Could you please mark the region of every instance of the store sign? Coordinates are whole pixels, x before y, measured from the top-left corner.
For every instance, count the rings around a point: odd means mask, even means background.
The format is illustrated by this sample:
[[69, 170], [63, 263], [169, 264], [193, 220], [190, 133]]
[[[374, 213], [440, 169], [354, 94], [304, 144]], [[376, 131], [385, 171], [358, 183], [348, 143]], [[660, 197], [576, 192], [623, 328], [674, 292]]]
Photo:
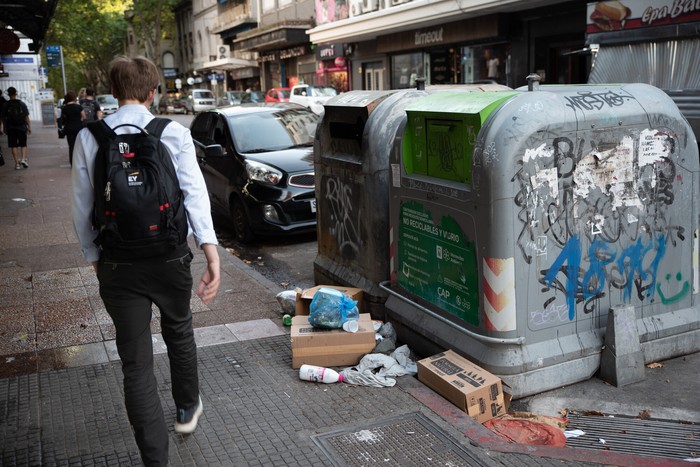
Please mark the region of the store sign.
[[260, 61], [263, 62], [272, 62], [277, 60], [277, 56], [275, 52], [271, 52], [273, 53], [265, 54], [260, 56]]
[[415, 46], [423, 46], [433, 44], [438, 44], [443, 42], [443, 28], [441, 28], [424, 32], [415, 32]]
[[0, 60], [4, 69], [13, 79], [22, 80], [36, 80], [40, 79], [39, 72], [39, 64], [36, 59], [36, 55], [25, 56], [13, 55], [0, 56]]
[[252, 78], [259, 75], [259, 68], [255, 67], [246, 67], [248, 68], [243, 68], [231, 70], [230, 74], [232, 78], [236, 80], [243, 79]]
[[306, 46], [298, 46], [292, 48], [279, 51], [280, 60], [283, 60], [295, 57], [306, 55]]
[[700, 0], [624, 0], [620, 1], [601, 1], [587, 4], [587, 33], [612, 32], [658, 26], [677, 24], [696, 21], [700, 21]]
[[177, 68], [163, 68], [163, 74], [165, 78], [172, 78], [177, 76]]
[[337, 57], [344, 55], [344, 49], [343, 44], [338, 43], [334, 44], [329, 44], [321, 45], [317, 46], [316, 51], [316, 56], [317, 60], [331, 60]]

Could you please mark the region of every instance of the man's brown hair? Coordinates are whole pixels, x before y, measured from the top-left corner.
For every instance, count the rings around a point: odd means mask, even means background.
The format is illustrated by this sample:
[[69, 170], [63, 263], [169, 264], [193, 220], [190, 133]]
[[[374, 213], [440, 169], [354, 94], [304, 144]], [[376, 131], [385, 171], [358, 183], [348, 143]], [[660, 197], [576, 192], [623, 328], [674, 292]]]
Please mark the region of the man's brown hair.
[[110, 63], [110, 68], [109, 75], [114, 97], [118, 100], [136, 100], [143, 103], [147, 101], [150, 93], [158, 86], [160, 79], [160, 74], [155, 64], [145, 57], [141, 56], [134, 57], [118, 56]]

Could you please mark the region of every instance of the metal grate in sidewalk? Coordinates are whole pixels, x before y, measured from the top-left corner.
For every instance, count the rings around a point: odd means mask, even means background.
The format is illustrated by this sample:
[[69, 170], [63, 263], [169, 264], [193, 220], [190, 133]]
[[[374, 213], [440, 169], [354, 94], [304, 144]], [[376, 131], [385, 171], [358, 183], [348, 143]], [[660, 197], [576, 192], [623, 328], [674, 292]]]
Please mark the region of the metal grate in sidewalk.
[[567, 430], [581, 429], [585, 434], [578, 437], [567, 439], [567, 446], [572, 447], [599, 450], [643, 456], [683, 459], [700, 457], [700, 425], [675, 421], [636, 418], [620, 415], [588, 415], [570, 411], [568, 415], [569, 422]]
[[486, 465], [451, 438], [433, 422], [420, 412], [376, 420], [369, 424], [363, 424], [342, 428], [329, 432], [312, 436], [313, 440], [322, 450], [336, 467], [347, 466], [381, 465], [386, 466], [425, 466], [429, 465], [472, 466]]

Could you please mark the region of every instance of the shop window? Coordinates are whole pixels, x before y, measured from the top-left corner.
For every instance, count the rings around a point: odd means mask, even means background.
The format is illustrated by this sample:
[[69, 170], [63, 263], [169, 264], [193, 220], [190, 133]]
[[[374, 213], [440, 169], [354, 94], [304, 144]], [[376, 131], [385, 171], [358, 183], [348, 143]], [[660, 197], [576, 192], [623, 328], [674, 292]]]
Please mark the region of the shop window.
[[422, 52], [414, 53], [391, 56], [391, 85], [392, 89], [402, 89], [416, 87], [416, 78], [424, 76], [423, 56]]

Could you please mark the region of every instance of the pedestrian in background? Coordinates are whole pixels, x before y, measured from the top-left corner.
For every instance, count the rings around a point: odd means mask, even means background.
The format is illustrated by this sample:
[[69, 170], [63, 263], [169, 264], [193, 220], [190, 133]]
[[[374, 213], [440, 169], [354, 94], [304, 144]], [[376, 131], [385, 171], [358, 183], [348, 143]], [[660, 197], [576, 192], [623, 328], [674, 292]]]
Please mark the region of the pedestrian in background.
[[84, 126], [87, 126], [90, 122], [95, 121], [102, 119], [103, 113], [99, 104], [94, 98], [95, 94], [92, 88], [88, 87], [85, 91], [85, 97], [78, 102], [82, 106], [84, 113], [84, 118], [83, 120]]
[[[126, 409], [144, 465], [167, 465], [169, 439], [153, 367], [153, 351], [150, 325], [153, 302], [160, 310], [162, 334], [168, 349], [173, 397], [176, 406], [175, 433], [193, 433], [204, 408], [199, 391], [196, 344], [194, 339], [190, 301], [193, 282], [190, 265], [193, 255], [186, 242], [177, 246], [169, 253], [123, 261], [115, 252], [98, 247], [94, 242], [98, 235], [92, 224], [95, 195], [95, 160], [98, 155], [99, 143], [90, 129], [79, 132], [76, 144], [72, 172], [73, 186], [73, 222], [84, 256], [95, 268], [99, 282], [100, 295], [115, 325], [117, 349], [122, 363]], [[219, 260], [207, 189], [197, 162], [194, 144], [189, 130], [172, 120], [165, 126], [160, 139], [169, 153], [184, 200], [187, 221], [197, 246], [203, 250], [208, 264], [197, 287], [197, 293], [204, 303], [209, 303], [217, 292], [220, 281]], [[119, 110], [101, 121], [120, 134], [139, 132], [130, 124], [144, 129], [154, 117], [148, 110], [160, 79], [160, 72], [153, 63], [144, 57], [116, 57], [110, 65], [109, 76], [113, 94], [119, 102]]]
[[[1, 88], [0, 91], [0, 115], [2, 111], [2, 108], [7, 101], [3, 95], [3, 92]], [[0, 147], [0, 160], [2, 160], [2, 164], [0, 165], [4, 165], [4, 157], [2, 153], [2, 149]], [[0, 127], [0, 135], [4, 134], [3, 133], [1, 126]]]
[[73, 154], [75, 142], [79, 132], [83, 127], [83, 120], [85, 119], [85, 115], [82, 106], [77, 103], [77, 97], [74, 91], [68, 91], [64, 98], [64, 104], [61, 108], [61, 125], [65, 133], [69, 148], [69, 161], [72, 167]]
[[26, 104], [17, 98], [17, 90], [13, 87], [9, 87], [7, 92], [10, 99], [4, 104], [0, 110], [0, 134], [4, 130], [8, 137], [8, 144], [15, 162], [15, 169], [19, 170], [23, 168], [28, 168], [29, 164], [27, 158], [27, 135], [31, 133], [31, 123], [29, 117], [29, 112]]

